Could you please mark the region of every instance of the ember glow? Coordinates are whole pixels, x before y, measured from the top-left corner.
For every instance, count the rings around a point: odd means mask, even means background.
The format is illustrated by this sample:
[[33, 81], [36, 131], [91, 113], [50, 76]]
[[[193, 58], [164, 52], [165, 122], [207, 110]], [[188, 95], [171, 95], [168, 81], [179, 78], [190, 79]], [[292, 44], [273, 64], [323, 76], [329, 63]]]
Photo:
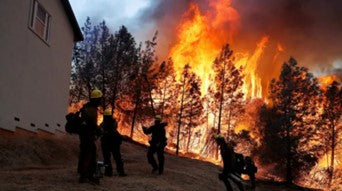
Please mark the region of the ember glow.
[[341, 80], [336, 76], [332, 75], [327, 75], [329, 76], [322, 76], [318, 78], [318, 82], [321, 84], [321, 88], [324, 90], [335, 81], [338, 82]]

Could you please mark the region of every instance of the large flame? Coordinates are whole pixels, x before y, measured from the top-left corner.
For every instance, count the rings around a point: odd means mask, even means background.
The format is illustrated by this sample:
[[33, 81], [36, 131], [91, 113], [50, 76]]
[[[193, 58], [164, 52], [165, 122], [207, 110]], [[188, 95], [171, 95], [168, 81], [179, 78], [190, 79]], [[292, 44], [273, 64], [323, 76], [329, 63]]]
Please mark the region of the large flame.
[[[175, 69], [179, 76], [185, 64], [189, 64], [194, 72], [201, 78], [202, 82], [201, 90], [204, 95], [206, 93], [208, 88], [212, 83], [210, 76], [214, 75], [212, 68], [212, 64], [215, 58], [218, 54], [225, 43], [230, 43], [234, 42], [234, 36], [237, 31], [239, 23], [239, 14], [231, 5], [230, 0], [217, 0], [215, 1], [210, 1], [211, 10], [204, 13], [202, 13], [198, 4], [191, 3], [181, 22], [178, 26], [177, 41], [171, 49], [170, 53], [170, 57], [173, 58]], [[246, 98], [251, 98], [262, 97], [262, 92], [261, 79], [256, 72], [257, 70], [258, 64], [269, 38], [268, 36], [264, 36], [257, 45], [256, 50], [251, 55], [248, 51], [235, 53], [236, 65], [238, 67], [242, 66], [244, 68], [243, 72], [244, 76], [244, 85], [243, 90], [245, 94]]]
[[[184, 15], [182, 21], [178, 27], [178, 39], [176, 44], [171, 48], [170, 55], [174, 62], [175, 69], [179, 76], [185, 64], [189, 64], [194, 72], [202, 79], [202, 85], [201, 89], [204, 94], [211, 83], [210, 80], [210, 76], [213, 75], [212, 64], [213, 61], [221, 49], [222, 45], [227, 41], [232, 40], [232, 37], [237, 27], [239, 16], [237, 12], [230, 6], [230, 0], [223, 0], [221, 1], [214, 1], [210, 3], [214, 11], [207, 12], [207, 14], [202, 14], [198, 5], [191, 2], [189, 9]], [[224, 34], [221, 30], [224, 23], [230, 23], [230, 31]]]

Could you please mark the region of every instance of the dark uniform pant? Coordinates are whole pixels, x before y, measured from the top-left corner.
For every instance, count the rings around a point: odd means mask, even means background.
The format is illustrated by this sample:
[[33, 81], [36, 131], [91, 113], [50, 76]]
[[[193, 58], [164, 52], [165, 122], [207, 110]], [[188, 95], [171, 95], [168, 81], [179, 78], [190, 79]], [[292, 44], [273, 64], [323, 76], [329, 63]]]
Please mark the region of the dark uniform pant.
[[[148, 149], [147, 156], [149, 164], [153, 167], [154, 170], [159, 169], [159, 173], [162, 173], [164, 169], [164, 147], [166, 146], [163, 146], [155, 144], [151, 144], [149, 148]], [[159, 165], [159, 167], [155, 160], [154, 155], [156, 152], [157, 154]]]
[[226, 187], [227, 191], [234, 191], [233, 187], [232, 186], [229, 181], [230, 180], [234, 182], [238, 187], [240, 191], [244, 191], [244, 188], [242, 182], [237, 179], [238, 177], [232, 174], [233, 173], [229, 173], [226, 175], [220, 174], [219, 178], [223, 181]]
[[104, 165], [106, 166], [105, 175], [110, 176], [113, 174], [113, 170], [111, 160], [111, 155], [113, 155], [113, 157], [116, 163], [116, 169], [119, 174], [124, 174], [124, 165], [121, 157], [120, 146], [121, 145], [114, 145], [109, 143], [103, 142], [101, 144], [104, 161]]
[[255, 189], [256, 185], [255, 180], [255, 174], [253, 173], [249, 173], [248, 175], [250, 180], [252, 189]]
[[78, 172], [82, 178], [92, 178], [95, 172], [96, 168], [96, 145], [94, 141], [93, 140], [85, 139], [80, 138], [81, 141], [80, 146], [80, 151], [78, 165]]

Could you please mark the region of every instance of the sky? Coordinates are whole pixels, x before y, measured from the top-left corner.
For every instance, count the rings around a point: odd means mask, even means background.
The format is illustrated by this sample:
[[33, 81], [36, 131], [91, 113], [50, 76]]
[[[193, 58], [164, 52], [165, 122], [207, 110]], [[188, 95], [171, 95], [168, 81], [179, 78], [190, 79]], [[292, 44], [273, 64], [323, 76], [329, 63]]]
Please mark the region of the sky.
[[[82, 27], [85, 21], [88, 16], [90, 17], [93, 24], [96, 24], [104, 20], [106, 21], [107, 25], [111, 30], [116, 31], [120, 26], [125, 25], [129, 30], [136, 37], [138, 41], [144, 41], [144, 37], [146, 32], [152, 30], [154, 27], [153, 23], [142, 23], [139, 18], [144, 10], [151, 6], [151, 0], [96, 0], [96, 4], [94, 0], [69, 0], [79, 24]], [[141, 28], [144, 28], [144, 30], [141, 34]]]

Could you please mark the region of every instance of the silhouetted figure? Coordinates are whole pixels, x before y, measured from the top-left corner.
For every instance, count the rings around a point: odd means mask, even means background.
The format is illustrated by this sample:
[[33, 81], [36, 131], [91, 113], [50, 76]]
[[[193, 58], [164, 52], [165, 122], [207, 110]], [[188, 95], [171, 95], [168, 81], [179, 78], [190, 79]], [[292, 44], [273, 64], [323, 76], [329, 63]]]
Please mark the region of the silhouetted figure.
[[219, 174], [219, 179], [223, 181], [226, 187], [227, 191], [233, 191], [232, 185], [230, 183], [228, 179], [229, 179], [235, 183], [238, 187], [240, 191], [244, 191], [244, 188], [240, 179], [238, 176], [234, 175], [234, 173], [236, 166], [236, 161], [235, 154], [233, 150], [233, 147], [228, 143], [227, 143], [222, 135], [216, 135], [215, 138], [218, 145], [219, 145], [224, 167], [223, 168], [223, 172]]
[[245, 164], [244, 156], [243, 155], [239, 153], [235, 153], [236, 163], [236, 171], [235, 169], [237, 176], [238, 174], [241, 178], [241, 174], [244, 172]]
[[[167, 144], [166, 133], [165, 128], [167, 125], [167, 123], [163, 123], [161, 122], [161, 118], [158, 114], [155, 118], [155, 124], [149, 128], [143, 127], [143, 132], [148, 135], [148, 134], [152, 134], [152, 139], [148, 142], [150, 143], [150, 147], [148, 149], [147, 156], [149, 164], [153, 167], [152, 173], [158, 170], [160, 175], [163, 173], [164, 169], [164, 149]], [[155, 160], [154, 155], [157, 152], [159, 167]]]
[[257, 172], [257, 168], [254, 163], [252, 159], [251, 158], [247, 156], [245, 159], [246, 165], [244, 172], [245, 175], [246, 173], [249, 177], [251, 184], [251, 188], [254, 189], [255, 189], [256, 186], [255, 181], [255, 173]]
[[80, 175], [79, 183], [89, 182], [92, 183], [99, 184], [99, 179], [94, 177], [94, 172], [95, 174], [97, 160], [96, 159], [96, 146], [95, 142], [97, 137], [100, 133], [99, 129], [97, 125], [97, 111], [98, 111], [97, 107], [100, 105], [102, 97], [102, 92], [99, 90], [93, 90], [91, 93], [91, 98], [89, 102], [85, 104], [81, 110], [81, 116], [82, 122], [79, 134], [80, 144], [80, 151], [78, 167], [78, 171]]
[[122, 138], [121, 134], [117, 131], [117, 124], [116, 119], [112, 117], [112, 113], [111, 109], [108, 109], [104, 111], [104, 119], [100, 126], [100, 127], [103, 132], [103, 134], [101, 140], [101, 144], [104, 161], [105, 169], [105, 176], [112, 176], [113, 174], [113, 170], [111, 162], [111, 153], [116, 163], [116, 169], [119, 176], [127, 176], [124, 172], [124, 165], [121, 156], [120, 147], [122, 142]]

